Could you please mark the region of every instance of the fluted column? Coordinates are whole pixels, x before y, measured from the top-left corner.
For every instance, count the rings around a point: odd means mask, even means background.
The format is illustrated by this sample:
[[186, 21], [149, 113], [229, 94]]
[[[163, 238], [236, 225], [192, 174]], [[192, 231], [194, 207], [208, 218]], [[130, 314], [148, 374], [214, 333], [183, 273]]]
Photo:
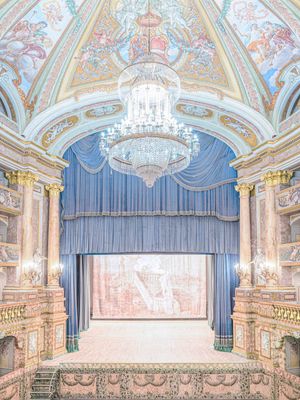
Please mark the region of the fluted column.
[[237, 272], [239, 276], [240, 280], [240, 287], [247, 287], [251, 286], [251, 235], [250, 212], [250, 193], [253, 189], [253, 185], [246, 183], [242, 183], [236, 186], [235, 185], [235, 189], [240, 195], [240, 264]]
[[48, 286], [59, 286], [59, 278], [61, 274], [59, 259], [59, 197], [61, 192], [63, 191], [64, 187], [56, 183], [45, 186], [45, 187], [49, 194], [49, 214], [48, 237]]
[[293, 173], [289, 171], [270, 171], [262, 176], [261, 180], [265, 182], [265, 251], [266, 267], [263, 273], [267, 285], [270, 286], [278, 284], [278, 280], [279, 274], [277, 258], [277, 225], [276, 202], [276, 186], [289, 183]]
[[19, 185], [23, 186], [23, 204], [22, 227], [21, 250], [21, 263], [20, 284], [24, 286], [31, 285], [31, 281], [30, 276], [33, 260], [33, 226], [32, 222], [33, 202], [33, 189], [34, 183], [38, 181], [38, 176], [31, 172], [21, 171], [12, 171], [5, 174], [11, 185]]

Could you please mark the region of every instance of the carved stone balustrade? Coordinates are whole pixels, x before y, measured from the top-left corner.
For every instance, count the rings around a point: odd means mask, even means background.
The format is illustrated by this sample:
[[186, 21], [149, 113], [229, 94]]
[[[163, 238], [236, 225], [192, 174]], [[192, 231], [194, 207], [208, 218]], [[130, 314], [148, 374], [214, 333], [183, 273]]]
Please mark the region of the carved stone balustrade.
[[273, 305], [274, 315], [274, 319], [280, 321], [293, 324], [297, 324], [299, 329], [300, 327], [300, 304], [298, 304], [290, 305], [282, 303], [284, 304], [275, 304]]
[[246, 357], [259, 360], [265, 363], [271, 367], [278, 367], [285, 370], [285, 354], [286, 338], [291, 337], [299, 338], [300, 334], [300, 304], [295, 303], [296, 297], [295, 288], [286, 287], [277, 288], [257, 287], [245, 289], [238, 288], [236, 291], [235, 304], [233, 315], [234, 346], [233, 351]]
[[1, 329], [1, 324], [8, 324], [18, 322], [25, 319], [26, 305], [27, 304], [0, 304], [0, 331]]

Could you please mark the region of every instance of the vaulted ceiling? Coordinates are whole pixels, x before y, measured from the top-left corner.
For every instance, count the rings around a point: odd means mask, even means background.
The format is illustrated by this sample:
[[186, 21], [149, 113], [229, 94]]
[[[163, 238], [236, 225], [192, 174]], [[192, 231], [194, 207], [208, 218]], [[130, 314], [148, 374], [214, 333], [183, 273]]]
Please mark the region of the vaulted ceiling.
[[[25, 119], [22, 126], [23, 135], [36, 141], [46, 148], [64, 148], [68, 140], [62, 140], [62, 134], [74, 135], [75, 125], [77, 137], [89, 133], [108, 125], [121, 116], [123, 111], [117, 92], [117, 79], [123, 68], [145, 51], [145, 40], [150, 24], [151, 30], [151, 51], [163, 57], [179, 74], [183, 92], [176, 111], [181, 118], [195, 127], [220, 137], [234, 147], [237, 154], [245, 153], [277, 133], [274, 114], [277, 100], [284, 85], [288, 68], [299, 68], [300, 52], [300, 9], [298, 0], [148, 0], [9, 0], [0, 0], [0, 68], [0, 77], [8, 72], [25, 109]], [[58, 129], [53, 127], [61, 122], [65, 123]]]

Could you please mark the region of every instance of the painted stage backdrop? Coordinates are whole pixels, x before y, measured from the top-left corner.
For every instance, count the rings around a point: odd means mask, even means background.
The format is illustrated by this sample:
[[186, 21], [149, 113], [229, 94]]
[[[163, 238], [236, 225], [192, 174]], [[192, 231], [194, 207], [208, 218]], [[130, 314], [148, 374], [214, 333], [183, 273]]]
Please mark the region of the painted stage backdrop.
[[132, 319], [139, 318], [206, 318], [206, 256], [196, 255], [108, 255], [108, 256], [94, 256], [93, 285], [93, 318], [128, 318]]

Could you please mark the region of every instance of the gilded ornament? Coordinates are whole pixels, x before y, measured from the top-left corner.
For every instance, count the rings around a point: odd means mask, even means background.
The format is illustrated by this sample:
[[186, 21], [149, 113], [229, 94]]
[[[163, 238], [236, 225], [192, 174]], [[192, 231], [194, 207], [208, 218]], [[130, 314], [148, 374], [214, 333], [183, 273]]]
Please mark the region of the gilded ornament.
[[11, 171], [6, 173], [5, 174], [6, 178], [9, 180], [10, 184], [15, 184], [29, 187], [33, 187], [34, 183], [38, 181], [39, 177], [35, 174], [29, 171]]
[[249, 196], [250, 192], [253, 190], [254, 186], [254, 185], [246, 183], [242, 183], [237, 185], [236, 184], [235, 189], [238, 193], [239, 191], [240, 197], [245, 196]]
[[261, 177], [261, 181], [264, 181], [266, 186], [270, 187], [282, 184], [288, 184], [293, 174], [293, 172], [292, 171], [284, 170], [279, 170], [277, 171], [269, 171]]
[[61, 185], [57, 183], [53, 183], [45, 186], [45, 189], [49, 192], [50, 196], [57, 196], [64, 190], [64, 186]]

